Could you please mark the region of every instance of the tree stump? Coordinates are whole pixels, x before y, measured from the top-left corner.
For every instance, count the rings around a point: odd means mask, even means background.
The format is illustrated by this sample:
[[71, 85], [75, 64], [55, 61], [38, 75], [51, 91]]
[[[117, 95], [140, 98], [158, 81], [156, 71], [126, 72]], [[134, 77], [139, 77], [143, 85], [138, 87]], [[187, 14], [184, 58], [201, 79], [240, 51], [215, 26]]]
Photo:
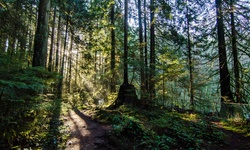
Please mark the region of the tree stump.
[[134, 85], [130, 84], [122, 84], [120, 87], [117, 98], [115, 101], [109, 108], [113, 109], [117, 108], [121, 105], [125, 104], [129, 104], [136, 105], [138, 103], [138, 99], [136, 93], [136, 91]]

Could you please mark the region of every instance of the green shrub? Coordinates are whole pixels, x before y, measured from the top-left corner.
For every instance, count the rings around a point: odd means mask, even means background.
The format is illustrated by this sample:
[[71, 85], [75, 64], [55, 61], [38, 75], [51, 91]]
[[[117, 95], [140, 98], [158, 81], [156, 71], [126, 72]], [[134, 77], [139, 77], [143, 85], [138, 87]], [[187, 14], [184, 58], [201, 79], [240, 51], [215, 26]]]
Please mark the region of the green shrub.
[[16, 148], [20, 146], [26, 147], [27, 146], [33, 146], [37, 145], [41, 137], [43, 137], [41, 130], [46, 130], [48, 127], [45, 122], [49, 122], [48, 115], [50, 115], [48, 109], [50, 109], [50, 104], [44, 100], [43, 96], [50, 84], [55, 81], [55, 75], [46, 71], [41, 68], [31, 68], [23, 69], [19, 67], [12, 67], [16, 64], [9, 64], [2, 59], [0, 59], [0, 62], [4, 62], [4, 66], [0, 67], [1, 72], [0, 79], [0, 107], [1, 105], [0, 114], [0, 149], [5, 149]]

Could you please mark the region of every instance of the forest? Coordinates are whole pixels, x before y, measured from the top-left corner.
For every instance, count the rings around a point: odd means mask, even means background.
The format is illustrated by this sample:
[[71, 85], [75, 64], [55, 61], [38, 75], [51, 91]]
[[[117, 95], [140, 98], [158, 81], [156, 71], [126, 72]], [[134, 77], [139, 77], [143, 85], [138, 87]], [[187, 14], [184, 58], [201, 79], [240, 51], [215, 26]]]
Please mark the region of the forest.
[[89, 150], [93, 149], [108, 150], [145, 150], [194, 149], [245, 150], [250, 149], [250, 19], [250, 0], [245, 0], [0, 0], [0, 149], [36, 149], [51, 150], [62, 149], [71, 150], [76, 149]]

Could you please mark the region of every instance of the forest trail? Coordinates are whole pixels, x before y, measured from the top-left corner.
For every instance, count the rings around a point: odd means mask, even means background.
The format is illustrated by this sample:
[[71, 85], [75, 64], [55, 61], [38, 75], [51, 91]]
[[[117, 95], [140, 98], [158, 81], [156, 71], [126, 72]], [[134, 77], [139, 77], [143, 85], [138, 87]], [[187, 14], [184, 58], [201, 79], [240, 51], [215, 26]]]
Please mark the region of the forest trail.
[[[90, 114], [94, 112], [88, 109], [81, 110], [75, 109], [69, 109], [67, 114], [65, 114], [63, 118], [64, 120], [64, 126], [67, 128], [70, 135], [66, 143], [66, 147], [65, 150], [111, 150], [116, 149], [112, 145], [112, 144], [108, 139], [107, 135], [112, 129], [111, 125], [104, 125], [96, 121], [91, 118], [94, 114]], [[215, 145], [216, 150], [217, 149], [226, 150], [234, 150], [238, 149], [245, 150], [249, 150], [250, 148], [250, 137], [246, 137], [243, 135], [223, 128], [219, 121], [212, 121], [210, 122], [214, 125], [221, 131], [226, 135], [226, 140], [225, 138], [227, 144], [221, 147], [219, 146], [221, 145]]]
[[225, 139], [228, 144], [225, 149], [226, 150], [249, 150], [250, 148], [250, 137], [247, 137], [242, 134], [229, 130], [223, 128], [223, 125], [218, 121], [212, 121], [211, 123], [213, 124], [219, 129], [226, 135], [226, 139]]
[[106, 136], [108, 132], [112, 129], [111, 126], [105, 125], [103, 125], [91, 119], [91, 115], [86, 112], [88, 111], [84, 110], [81, 110], [75, 109], [73, 110], [69, 110], [67, 115], [64, 118], [64, 126], [65, 126], [69, 129], [70, 135], [67, 141], [65, 150], [96, 150], [94, 149], [103, 150], [113, 149], [108, 144]]

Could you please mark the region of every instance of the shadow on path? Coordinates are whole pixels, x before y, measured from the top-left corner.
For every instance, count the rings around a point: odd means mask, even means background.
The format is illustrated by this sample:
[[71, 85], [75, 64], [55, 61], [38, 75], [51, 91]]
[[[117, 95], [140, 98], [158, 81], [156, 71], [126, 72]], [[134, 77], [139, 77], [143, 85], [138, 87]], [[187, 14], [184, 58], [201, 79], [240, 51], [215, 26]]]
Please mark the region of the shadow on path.
[[69, 128], [70, 128], [71, 134], [69, 140], [68, 139], [66, 150], [80, 149], [81, 150], [92, 150], [96, 149], [101, 150], [105, 150], [112, 149], [108, 144], [106, 136], [106, 133], [111, 130], [111, 127], [102, 125], [97, 122], [94, 121], [82, 111], [78, 110], [79, 109], [75, 109], [69, 111], [68, 119], [66, 123]]

